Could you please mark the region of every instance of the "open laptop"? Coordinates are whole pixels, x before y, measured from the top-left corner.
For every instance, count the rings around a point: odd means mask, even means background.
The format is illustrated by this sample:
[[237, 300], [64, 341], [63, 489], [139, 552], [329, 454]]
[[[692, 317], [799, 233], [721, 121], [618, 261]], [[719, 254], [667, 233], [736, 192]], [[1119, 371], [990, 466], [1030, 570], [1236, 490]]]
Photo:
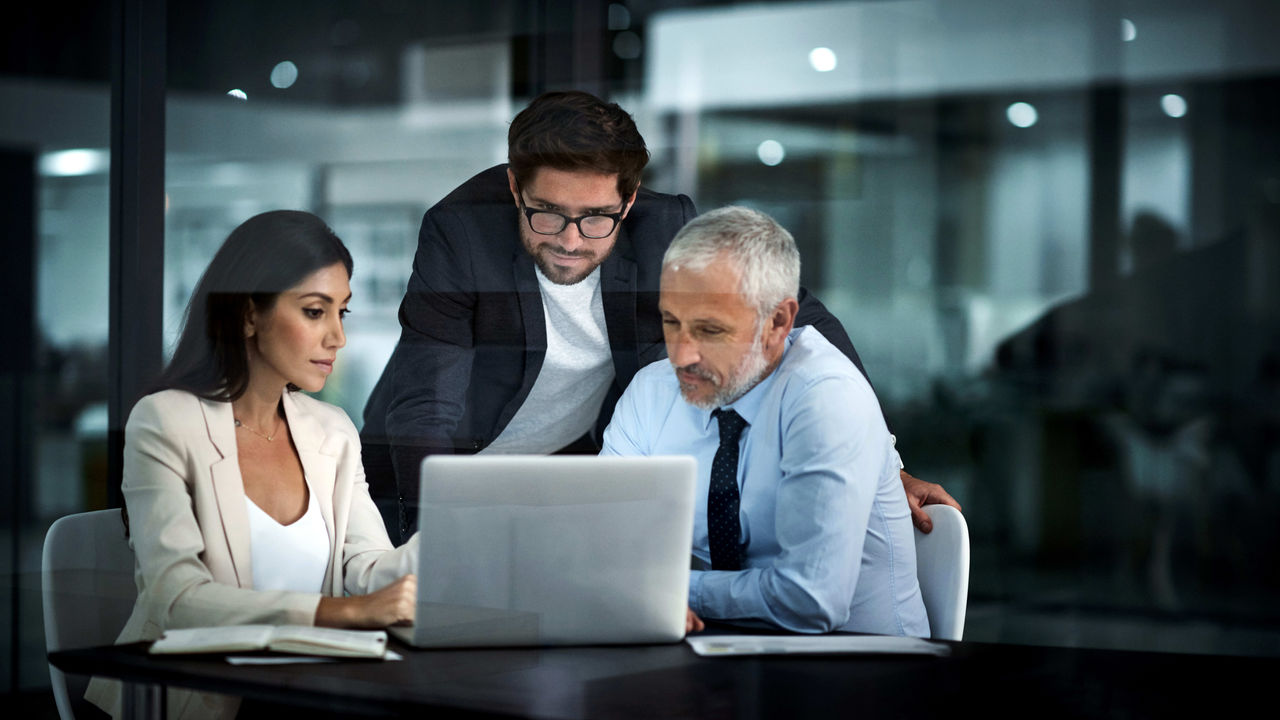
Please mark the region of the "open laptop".
[[416, 618], [414, 626], [390, 629], [398, 637], [416, 647], [529, 646], [676, 642], [684, 636], [693, 516], [696, 461], [691, 457], [475, 456], [431, 456], [423, 460], [419, 515], [420, 545]]

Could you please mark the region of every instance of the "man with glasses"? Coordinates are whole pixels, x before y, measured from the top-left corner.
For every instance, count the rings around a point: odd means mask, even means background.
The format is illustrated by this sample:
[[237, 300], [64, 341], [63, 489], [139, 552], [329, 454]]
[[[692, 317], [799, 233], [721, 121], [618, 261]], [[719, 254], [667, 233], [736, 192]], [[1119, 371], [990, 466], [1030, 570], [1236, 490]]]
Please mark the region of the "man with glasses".
[[[419, 464], [425, 455], [437, 453], [595, 453], [618, 398], [639, 368], [664, 356], [663, 333], [657, 302], [662, 256], [675, 233], [697, 213], [689, 197], [660, 194], [639, 186], [649, 152], [628, 112], [582, 92], [554, 92], [541, 95], [515, 117], [509, 129], [509, 164], [484, 171], [454, 190], [424, 215], [412, 272], [400, 310], [401, 338], [365, 408], [363, 436], [365, 473], [394, 540], [398, 529], [406, 538], [416, 524]], [[813, 325], [861, 369], [861, 362], [839, 322], [801, 289], [797, 325]], [[954, 502], [940, 487], [904, 476], [917, 500]]]

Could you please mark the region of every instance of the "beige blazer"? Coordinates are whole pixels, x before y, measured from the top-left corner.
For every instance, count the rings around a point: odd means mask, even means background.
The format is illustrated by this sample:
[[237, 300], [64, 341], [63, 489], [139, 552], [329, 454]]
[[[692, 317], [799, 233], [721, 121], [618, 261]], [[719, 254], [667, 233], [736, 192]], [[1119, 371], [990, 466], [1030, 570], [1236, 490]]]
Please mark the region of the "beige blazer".
[[[122, 490], [129, 515], [138, 599], [117, 644], [156, 639], [165, 629], [240, 624], [313, 624], [321, 594], [253, 590], [249, 523], [230, 403], [204, 400], [184, 391], [167, 390], [144, 397], [134, 408], [126, 425]], [[286, 392], [282, 404], [307, 482], [317, 498], [332, 548], [323, 586], [325, 595], [366, 594], [416, 570], [417, 535], [400, 548], [393, 549], [364, 479], [358, 433], [343, 410], [296, 392]], [[178, 691], [168, 692], [170, 717], [233, 717], [239, 703], [235, 698]], [[85, 698], [115, 715], [119, 715], [119, 684], [94, 678]]]

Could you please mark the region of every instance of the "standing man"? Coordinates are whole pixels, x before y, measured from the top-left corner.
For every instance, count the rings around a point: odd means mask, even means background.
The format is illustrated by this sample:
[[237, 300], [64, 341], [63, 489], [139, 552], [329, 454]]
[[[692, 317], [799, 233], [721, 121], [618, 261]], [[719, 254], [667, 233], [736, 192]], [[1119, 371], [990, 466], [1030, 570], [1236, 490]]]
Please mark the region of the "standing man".
[[660, 308], [669, 362], [659, 361], [641, 369], [620, 399], [605, 434], [602, 455], [694, 455], [699, 466], [692, 553], [705, 568], [691, 571], [688, 605], [693, 614], [706, 619], [758, 622], [796, 632], [850, 631], [928, 637], [929, 627], [917, 578], [911, 516], [899, 473], [900, 463], [871, 385], [846, 357], [812, 327], [792, 328], [798, 309], [800, 258], [792, 236], [768, 216], [746, 208], [728, 207], [699, 216], [680, 231], [665, 254], [662, 271]]
[[[657, 305], [661, 259], [674, 234], [697, 213], [688, 197], [660, 194], [639, 186], [649, 154], [631, 116], [618, 106], [582, 92], [554, 92], [541, 95], [515, 117], [509, 129], [509, 162], [474, 176], [431, 208], [424, 216], [412, 272], [400, 311], [402, 336], [365, 408], [363, 433], [365, 470], [392, 537], [407, 537], [416, 523], [420, 459], [432, 453], [595, 453], [618, 398], [639, 368], [663, 356], [662, 328]], [[839, 322], [801, 289], [797, 325], [812, 324], [861, 369], [860, 360]], [[903, 475], [913, 497], [923, 502], [955, 502], [938, 486]]]

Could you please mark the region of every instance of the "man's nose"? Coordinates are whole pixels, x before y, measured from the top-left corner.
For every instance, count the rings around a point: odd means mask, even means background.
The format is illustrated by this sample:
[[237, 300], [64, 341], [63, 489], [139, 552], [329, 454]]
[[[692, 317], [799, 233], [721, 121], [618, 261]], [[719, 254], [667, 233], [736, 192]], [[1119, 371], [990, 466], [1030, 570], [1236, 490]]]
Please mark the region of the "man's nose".
[[698, 346], [684, 333], [674, 333], [668, 341], [667, 345], [668, 355], [676, 366], [683, 367], [695, 364], [700, 361], [700, 352]]
[[580, 234], [577, 224], [569, 221], [559, 235], [560, 245], [564, 250], [571, 252], [575, 251], [581, 247], [585, 243], [585, 239]]

